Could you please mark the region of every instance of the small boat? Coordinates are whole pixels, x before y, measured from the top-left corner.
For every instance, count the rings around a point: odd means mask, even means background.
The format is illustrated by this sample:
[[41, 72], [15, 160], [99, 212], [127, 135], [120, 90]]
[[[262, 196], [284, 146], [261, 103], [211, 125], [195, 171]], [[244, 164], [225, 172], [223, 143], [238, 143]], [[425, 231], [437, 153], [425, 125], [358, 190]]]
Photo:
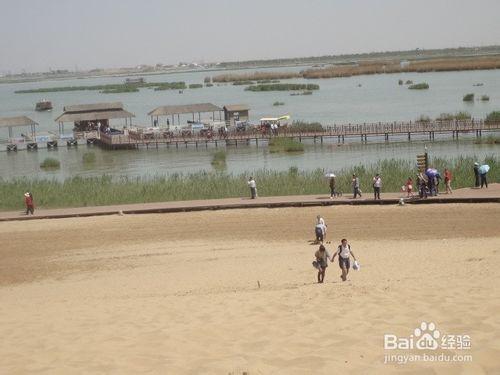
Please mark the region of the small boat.
[[48, 111], [52, 110], [53, 106], [52, 107], [52, 102], [47, 100], [42, 100], [38, 102], [37, 102], [35, 107], [36, 111]]

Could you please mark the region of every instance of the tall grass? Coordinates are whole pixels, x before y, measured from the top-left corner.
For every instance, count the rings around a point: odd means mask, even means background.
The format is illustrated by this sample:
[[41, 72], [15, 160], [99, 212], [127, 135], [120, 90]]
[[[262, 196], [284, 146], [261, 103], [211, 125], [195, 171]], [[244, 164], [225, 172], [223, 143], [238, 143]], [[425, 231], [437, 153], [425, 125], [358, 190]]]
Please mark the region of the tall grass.
[[[218, 172], [209, 173], [204, 172], [185, 175], [177, 174], [166, 177], [155, 177], [151, 179], [122, 177], [114, 179], [107, 175], [91, 178], [73, 177], [60, 182], [55, 180], [22, 178], [9, 181], [0, 180], [0, 210], [13, 210], [23, 208], [23, 192], [28, 191], [33, 192], [37, 205], [45, 208], [90, 206], [198, 199], [209, 199], [246, 196], [248, 173], [236, 175]], [[278, 171], [260, 170], [252, 173], [257, 182], [260, 196], [311, 194], [326, 194], [328, 190], [328, 182], [324, 177], [325, 171], [319, 169], [312, 171], [298, 171], [295, 167], [287, 171]], [[337, 178], [337, 186], [339, 190], [347, 193], [351, 191], [351, 177], [354, 172], [359, 176], [362, 190], [366, 193], [371, 191], [372, 177], [377, 173], [381, 174], [383, 182], [382, 192], [398, 191], [409, 176], [416, 177], [416, 167], [414, 162], [390, 159], [381, 161], [370, 165], [360, 165], [335, 171]], [[491, 182], [500, 182], [500, 157], [492, 156], [483, 160], [467, 157], [449, 159], [433, 158], [430, 164], [442, 172], [446, 166], [453, 172], [453, 188], [474, 186], [473, 162], [486, 163], [491, 167], [488, 177]]]
[[60, 161], [56, 159], [52, 158], [45, 158], [41, 164], [40, 163], [40, 168], [50, 170], [59, 169], [60, 167]]
[[107, 84], [101, 85], [79, 86], [71, 86], [55, 87], [21, 90], [15, 91], [15, 93], [37, 93], [60, 92], [83, 91], [100, 91], [103, 93], [111, 93], [134, 92], [140, 91], [137, 88], [155, 88], [155, 90], [176, 89], [181, 89], [185, 88], [185, 82], [153, 82], [149, 83], [145, 82], [139, 82], [137, 83]]
[[485, 119], [486, 122], [500, 122], [500, 111], [492, 111], [494, 112], [490, 112]]
[[264, 91], [287, 91], [306, 90], [310, 91], [311, 90], [319, 90], [319, 85], [313, 84], [258, 84], [256, 85], [252, 85], [245, 88], [245, 91], [259, 92]]
[[271, 138], [269, 142], [269, 150], [271, 153], [284, 152], [304, 152], [304, 145], [296, 140], [289, 138]]

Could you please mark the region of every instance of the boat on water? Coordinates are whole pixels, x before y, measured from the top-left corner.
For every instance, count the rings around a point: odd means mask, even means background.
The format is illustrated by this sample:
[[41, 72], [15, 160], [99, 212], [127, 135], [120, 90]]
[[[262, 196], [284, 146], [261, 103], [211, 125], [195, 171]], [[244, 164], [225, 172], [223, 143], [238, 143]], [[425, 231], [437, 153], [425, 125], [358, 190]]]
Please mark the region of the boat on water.
[[53, 106], [52, 107], [52, 102], [47, 100], [42, 100], [36, 103], [35, 111], [48, 111], [52, 110]]

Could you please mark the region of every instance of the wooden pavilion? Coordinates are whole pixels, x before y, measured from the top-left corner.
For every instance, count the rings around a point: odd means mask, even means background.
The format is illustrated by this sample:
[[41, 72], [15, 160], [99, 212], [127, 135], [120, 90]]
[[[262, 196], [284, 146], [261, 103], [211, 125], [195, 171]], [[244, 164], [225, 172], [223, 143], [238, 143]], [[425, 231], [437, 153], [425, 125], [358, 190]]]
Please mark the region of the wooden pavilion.
[[110, 133], [114, 130], [110, 128], [110, 120], [115, 119], [125, 119], [125, 127], [132, 125], [132, 119], [135, 115], [125, 110], [121, 102], [116, 102], [112, 103], [102, 103], [79, 105], [65, 106], [62, 114], [54, 120], [59, 123], [59, 131], [61, 138], [67, 138], [71, 135], [64, 135], [64, 122], [73, 122], [74, 124], [72, 137], [76, 139], [98, 139], [101, 133]]
[[226, 123], [230, 126], [235, 126], [237, 121], [249, 121], [249, 106], [242, 104], [236, 104], [234, 105], [227, 105], [223, 107], [224, 111], [224, 116]]
[[222, 113], [223, 109], [213, 104], [209, 103], [198, 103], [200, 104], [178, 105], [169, 105], [158, 107], [147, 114], [151, 117], [151, 122], [153, 126], [159, 124], [159, 116], [167, 117], [171, 117], [171, 123], [169, 119], [168, 125], [175, 125], [175, 119], [177, 116], [177, 124], [180, 125], [180, 114], [192, 114], [192, 121], [195, 122], [195, 115], [198, 114], [198, 121], [201, 121], [201, 113], [212, 113], [212, 118], [215, 122], [216, 112], [220, 113], [219, 114], [219, 121], [223, 121], [222, 118]]
[[[15, 117], [8, 117], [0, 118], [0, 128], [8, 128], [7, 151], [17, 151], [18, 144], [26, 143], [28, 149], [37, 149], [36, 138], [36, 127], [38, 123], [28, 117], [24, 116], [19, 116]], [[27, 134], [21, 133], [17, 138], [14, 134], [13, 128], [18, 128], [21, 127], [27, 127]]]

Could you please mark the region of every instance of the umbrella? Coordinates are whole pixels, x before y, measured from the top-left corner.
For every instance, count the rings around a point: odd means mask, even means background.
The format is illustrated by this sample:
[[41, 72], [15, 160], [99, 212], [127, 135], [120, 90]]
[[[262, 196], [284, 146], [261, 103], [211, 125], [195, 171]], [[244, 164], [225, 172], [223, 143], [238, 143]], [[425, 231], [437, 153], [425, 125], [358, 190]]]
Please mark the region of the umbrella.
[[433, 168], [428, 168], [425, 173], [428, 177], [434, 177], [440, 173], [435, 169]]
[[336, 176], [334, 173], [330, 172], [328, 173], [327, 173], [324, 175], [326, 179], [327, 178], [335, 178]]
[[490, 166], [488, 165], [481, 165], [479, 168], [479, 173], [481, 174], [485, 174], [490, 170]]

